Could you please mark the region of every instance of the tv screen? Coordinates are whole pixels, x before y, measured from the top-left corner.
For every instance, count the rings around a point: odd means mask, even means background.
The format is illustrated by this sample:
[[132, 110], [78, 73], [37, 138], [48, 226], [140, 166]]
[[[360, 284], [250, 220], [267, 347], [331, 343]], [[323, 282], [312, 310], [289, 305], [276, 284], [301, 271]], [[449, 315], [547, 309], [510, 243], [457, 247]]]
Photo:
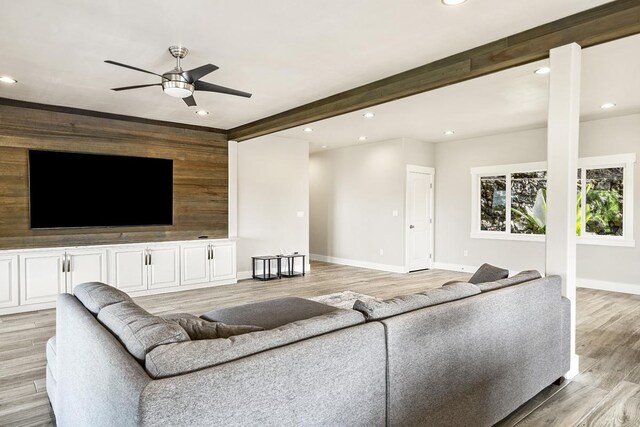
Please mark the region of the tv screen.
[[103, 227], [128, 226], [171, 225], [173, 221], [173, 160], [147, 158], [29, 150], [29, 176], [30, 224], [32, 229], [51, 228]]

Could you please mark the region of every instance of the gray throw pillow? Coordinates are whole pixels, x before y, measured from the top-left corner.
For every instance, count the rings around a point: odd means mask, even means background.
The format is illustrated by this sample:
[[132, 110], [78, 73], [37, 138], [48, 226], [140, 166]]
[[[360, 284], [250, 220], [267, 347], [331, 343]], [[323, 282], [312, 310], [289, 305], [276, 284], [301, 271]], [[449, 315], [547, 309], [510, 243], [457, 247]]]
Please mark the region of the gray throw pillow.
[[488, 263], [483, 264], [469, 280], [469, 283], [476, 284], [480, 283], [493, 282], [498, 280], [507, 278], [509, 274], [508, 270], [493, 266]]
[[264, 331], [262, 327], [250, 325], [230, 325], [220, 322], [213, 322], [205, 320], [193, 315], [185, 313], [162, 315], [162, 318], [175, 322], [184, 329], [192, 340], [214, 339], [221, 338], [229, 338], [229, 337], [257, 331]]
[[117, 303], [125, 301], [132, 301], [131, 297], [122, 291], [112, 286], [98, 282], [88, 282], [77, 286], [74, 290], [74, 295], [89, 311], [95, 315], [97, 315], [102, 308]]
[[151, 314], [132, 302], [126, 301], [107, 306], [98, 312], [98, 320], [113, 333], [133, 356], [143, 363], [147, 353], [156, 347], [163, 344], [174, 343], [191, 340], [189, 336], [185, 330], [176, 323]]

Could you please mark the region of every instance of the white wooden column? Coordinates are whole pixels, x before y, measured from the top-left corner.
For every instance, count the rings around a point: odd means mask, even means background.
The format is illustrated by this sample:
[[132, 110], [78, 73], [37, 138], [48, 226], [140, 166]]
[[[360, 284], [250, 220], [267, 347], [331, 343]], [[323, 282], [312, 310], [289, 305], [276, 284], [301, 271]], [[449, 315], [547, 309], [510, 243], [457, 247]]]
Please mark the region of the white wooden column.
[[579, 134], [581, 56], [581, 47], [574, 43], [550, 50], [550, 65], [551, 69], [549, 95], [547, 156], [548, 162], [547, 190], [546, 247], [546, 275], [561, 275], [563, 284], [563, 293], [571, 302], [571, 368], [566, 377], [571, 378], [578, 374], [578, 358], [576, 354], [575, 334], [576, 324], [576, 205]]
[[233, 238], [237, 237], [238, 203], [238, 143], [235, 141], [228, 141], [228, 237]]

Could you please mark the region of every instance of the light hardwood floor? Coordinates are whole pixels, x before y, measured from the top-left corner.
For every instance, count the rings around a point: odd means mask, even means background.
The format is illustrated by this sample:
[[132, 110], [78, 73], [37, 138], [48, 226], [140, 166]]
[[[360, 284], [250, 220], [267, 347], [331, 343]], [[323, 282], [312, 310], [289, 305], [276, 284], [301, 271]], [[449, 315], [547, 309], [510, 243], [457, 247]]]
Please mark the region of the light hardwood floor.
[[[540, 425], [571, 426], [587, 426], [640, 425], [640, 297], [594, 290], [578, 289], [578, 320], [577, 341], [581, 372], [572, 382], [547, 388], [501, 422], [499, 426], [536, 426]], [[311, 297], [347, 290], [383, 298], [387, 298], [439, 286], [447, 280], [464, 279], [469, 275], [438, 270], [413, 273], [406, 275], [314, 262], [310, 273], [306, 277], [265, 282], [247, 280], [235, 285], [137, 298], [137, 302], [153, 313], [186, 312], [200, 314], [215, 307], [229, 306], [283, 296]], [[0, 317], [0, 426], [53, 425], [54, 419], [45, 391], [45, 344], [47, 339], [55, 333], [55, 309]]]

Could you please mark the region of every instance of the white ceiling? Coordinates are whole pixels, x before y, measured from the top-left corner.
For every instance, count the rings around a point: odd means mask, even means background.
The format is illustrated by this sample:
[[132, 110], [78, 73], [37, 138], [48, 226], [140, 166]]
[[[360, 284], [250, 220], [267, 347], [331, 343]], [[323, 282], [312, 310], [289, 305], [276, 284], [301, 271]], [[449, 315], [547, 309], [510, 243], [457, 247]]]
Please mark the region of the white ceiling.
[[[530, 2], [509, 0], [471, 0], [458, 7], [444, 7], [439, 0], [271, 0], [197, 0], [186, 2], [162, 0], [118, 0], [98, 1], [76, 0], [27, 0], [3, 2], [0, 20], [2, 31], [0, 73], [20, 80], [18, 85], [0, 85], [0, 97], [222, 128], [230, 128], [340, 92], [607, 2], [603, 0], [539, 0]], [[211, 111], [209, 116], [199, 117], [181, 101], [164, 95], [158, 87], [116, 93], [108, 90], [112, 87], [156, 82], [153, 76], [104, 64], [105, 58], [161, 73], [173, 68], [173, 59], [165, 49], [171, 44], [183, 44], [192, 51], [182, 64], [186, 70], [210, 62], [221, 68], [203, 80], [253, 93], [253, 98], [247, 99], [212, 93], [195, 93], [199, 107]]]
[[[320, 150], [323, 145], [330, 149], [403, 137], [433, 142], [446, 142], [521, 129], [537, 128], [545, 125], [547, 120], [548, 86], [549, 75], [537, 75], [533, 72], [549, 62], [541, 61], [385, 104], [280, 132], [275, 135], [311, 141], [311, 152]], [[582, 63], [581, 119], [588, 120], [640, 112], [640, 50], [640, 34], [583, 50]], [[599, 107], [606, 102], [616, 103], [616, 108], [604, 111]], [[375, 112], [375, 118], [365, 119], [362, 114], [368, 111]], [[446, 130], [455, 130], [454, 136], [444, 136]], [[303, 128], [308, 126], [314, 129], [312, 133], [303, 132]], [[362, 135], [368, 137], [364, 143], [357, 139]]]

